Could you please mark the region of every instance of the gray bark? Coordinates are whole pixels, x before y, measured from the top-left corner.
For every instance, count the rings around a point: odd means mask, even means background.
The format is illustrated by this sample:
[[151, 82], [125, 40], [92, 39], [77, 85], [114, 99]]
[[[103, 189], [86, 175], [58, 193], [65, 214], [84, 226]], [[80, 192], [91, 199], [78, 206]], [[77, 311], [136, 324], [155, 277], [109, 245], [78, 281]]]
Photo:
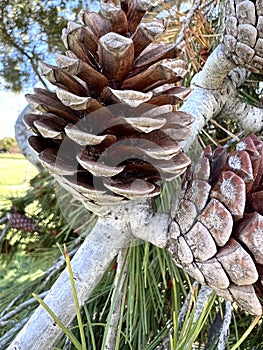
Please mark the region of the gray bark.
[[241, 127], [248, 132], [257, 132], [263, 129], [263, 109], [251, 106], [240, 100], [237, 89], [248, 77], [247, 71], [236, 67], [231, 61], [227, 59], [222, 50], [220, 44], [209, 57], [201, 72], [197, 73], [192, 80], [191, 85], [192, 91], [180, 110], [187, 112], [196, 118], [192, 126], [192, 136], [184, 144], [184, 150], [187, 152], [198, 134], [211, 118], [218, 116], [227, 116], [227, 118], [238, 121]]
[[[84, 304], [97, 282], [102, 276], [108, 266], [121, 248], [127, 247], [132, 237], [129, 230], [124, 230], [123, 226], [119, 229], [115, 224], [112, 219], [98, 219], [97, 224], [89, 235], [72, 260], [72, 267], [80, 306]], [[35, 350], [50, 350], [55, 348], [62, 335], [61, 330], [51, 317], [42, 306], [39, 306], [34, 313], [28, 322], [17, 336], [8, 349], [19, 350], [24, 350], [28, 349]], [[69, 326], [75, 316], [75, 308], [67, 270], [65, 269], [57, 280], [44, 300], [46, 304], [50, 307], [64, 324], [64, 325]]]
[[229, 335], [229, 329], [231, 321], [232, 313], [231, 303], [228, 301], [226, 301], [225, 306], [225, 312], [221, 330], [216, 350], [224, 350], [226, 347], [227, 342]]
[[[117, 208], [113, 212], [111, 216], [99, 218], [95, 226], [75, 255], [71, 262], [73, 273], [75, 280], [79, 303], [82, 306], [88, 298], [96, 285], [111, 262], [121, 249], [126, 248], [135, 236], [142, 239], [148, 238], [148, 234], [154, 230], [161, 235], [154, 240], [158, 246], [165, 246], [167, 241], [168, 221], [168, 215], [159, 214], [155, 217], [151, 209], [151, 203], [147, 201], [141, 202], [131, 202], [125, 206]], [[30, 319], [8, 348], [14, 350], [52, 350], [62, 337], [62, 332], [42, 306], [39, 306]], [[71, 287], [68, 275], [67, 269], [65, 269], [57, 280], [44, 300], [62, 322], [67, 326], [71, 323], [75, 316], [75, 310]], [[157, 227], [157, 220], [159, 224]]]
[[105, 344], [105, 350], [112, 350], [116, 348], [117, 331], [119, 324], [120, 319], [121, 305], [122, 301], [125, 282], [128, 272], [128, 261], [126, 258], [127, 250], [120, 250], [117, 259], [117, 268], [115, 278], [113, 285], [113, 292], [111, 298], [111, 305], [113, 305], [113, 311], [109, 314], [110, 318], [110, 328], [108, 332]]

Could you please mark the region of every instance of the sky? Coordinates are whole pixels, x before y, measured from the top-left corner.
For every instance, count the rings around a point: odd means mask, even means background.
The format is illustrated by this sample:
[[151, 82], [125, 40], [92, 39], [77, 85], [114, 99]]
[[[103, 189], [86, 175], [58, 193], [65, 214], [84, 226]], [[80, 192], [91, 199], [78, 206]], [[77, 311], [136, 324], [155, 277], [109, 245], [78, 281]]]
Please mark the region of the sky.
[[16, 94], [12, 92], [0, 91], [0, 140], [6, 137], [15, 137], [14, 127], [17, 117], [27, 104], [24, 94]]

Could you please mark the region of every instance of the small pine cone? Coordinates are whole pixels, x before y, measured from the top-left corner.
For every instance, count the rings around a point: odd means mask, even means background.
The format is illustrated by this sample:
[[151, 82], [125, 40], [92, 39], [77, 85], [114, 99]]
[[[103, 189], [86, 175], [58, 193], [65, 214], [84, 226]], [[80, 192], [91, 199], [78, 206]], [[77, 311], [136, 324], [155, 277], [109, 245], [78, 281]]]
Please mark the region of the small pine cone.
[[40, 89], [35, 89], [35, 94], [27, 95], [28, 100], [32, 107], [40, 112], [26, 115], [24, 119], [27, 124], [37, 135], [30, 138], [29, 142], [39, 155], [40, 161], [55, 177], [62, 186], [83, 202], [88, 209], [102, 215], [106, 206], [122, 203], [130, 199], [142, 199], [155, 196], [160, 193], [160, 181], [171, 180], [184, 172], [191, 161], [182, 151], [179, 143], [188, 137], [193, 118], [187, 114], [175, 110], [175, 105], [188, 94], [189, 90], [175, 85], [186, 73], [184, 61], [177, 58], [180, 51], [172, 44], [162, 44], [152, 43], [166, 30], [161, 22], [156, 21], [144, 23], [140, 22], [151, 2], [143, 0], [102, 2], [100, 13], [83, 11], [80, 16], [82, 25], [70, 22], [61, 35], [67, 50], [66, 55], [57, 56], [57, 66], [40, 63], [44, 77], [58, 88], [55, 93]]
[[19, 212], [15, 212], [9, 215], [9, 221], [11, 225], [11, 227], [21, 231], [24, 232], [30, 233], [39, 232], [39, 230], [38, 226], [34, 221], [34, 220], [28, 217], [24, 214]]
[[228, 154], [225, 148], [219, 147], [213, 152], [207, 147], [195, 167], [188, 170], [182, 185], [182, 190], [178, 198], [173, 200], [170, 229], [169, 248], [175, 262], [199, 282], [207, 285], [226, 300], [235, 301], [245, 310], [252, 314], [258, 315], [262, 314], [263, 277], [263, 142], [251, 134], [235, 145], [236, 149]]
[[222, 47], [227, 57], [239, 66], [242, 66], [256, 73], [262, 73], [263, 69], [263, 4], [262, 0], [256, 0], [252, 1], [246, 0], [243, 1], [239, 0], [227, 0], [225, 9], [224, 32], [222, 42]]

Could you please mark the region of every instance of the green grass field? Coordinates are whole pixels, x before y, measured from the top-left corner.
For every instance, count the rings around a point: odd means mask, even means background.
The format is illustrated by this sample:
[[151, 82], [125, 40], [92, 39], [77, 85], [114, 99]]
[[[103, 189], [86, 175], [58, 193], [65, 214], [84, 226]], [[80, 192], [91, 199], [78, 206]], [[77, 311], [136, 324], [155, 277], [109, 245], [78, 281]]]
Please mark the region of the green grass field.
[[36, 175], [38, 171], [23, 155], [19, 154], [0, 154], [0, 208], [3, 206], [8, 205], [8, 201], [5, 199], [13, 195], [19, 195], [24, 193], [28, 187], [30, 179]]
[[[0, 212], [2, 208], [10, 206], [10, 201], [6, 199], [13, 195], [23, 195], [28, 188], [30, 179], [35, 176], [38, 172], [36, 168], [21, 154], [0, 154]], [[7, 267], [2, 267], [0, 274], [0, 279], [2, 284], [1, 288], [0, 297], [1, 300], [2, 294], [1, 293], [15, 286], [18, 287], [19, 283], [23, 281], [23, 274], [28, 279], [32, 279], [30, 265], [32, 263], [31, 258], [25, 255], [25, 252], [19, 250], [15, 258], [9, 263]], [[23, 272], [21, 275], [21, 268]]]

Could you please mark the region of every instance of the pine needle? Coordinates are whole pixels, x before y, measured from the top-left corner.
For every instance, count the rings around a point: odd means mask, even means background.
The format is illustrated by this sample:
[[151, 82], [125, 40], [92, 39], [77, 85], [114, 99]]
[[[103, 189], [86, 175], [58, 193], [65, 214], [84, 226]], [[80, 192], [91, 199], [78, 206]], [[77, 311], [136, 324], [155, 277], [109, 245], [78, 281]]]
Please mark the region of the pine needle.
[[78, 323], [80, 334], [82, 346], [81, 348], [82, 350], [86, 350], [87, 348], [86, 346], [85, 335], [82, 320], [80, 310], [76, 288], [74, 280], [74, 278], [69, 256], [68, 251], [65, 244], [64, 245], [64, 252], [70, 280], [75, 306]]
[[238, 348], [244, 341], [249, 335], [253, 329], [258, 323], [261, 318], [261, 316], [256, 316], [252, 323], [250, 325], [239, 340], [230, 350], [234, 350], [238, 349]]
[[43, 306], [43, 307], [49, 314], [54, 320], [64, 333], [71, 341], [75, 346], [77, 350], [83, 350], [82, 346], [81, 345], [77, 339], [72, 333], [60, 320], [56, 315], [48, 306], [39, 296], [34, 293], [32, 293], [33, 297], [39, 302], [39, 304]]

